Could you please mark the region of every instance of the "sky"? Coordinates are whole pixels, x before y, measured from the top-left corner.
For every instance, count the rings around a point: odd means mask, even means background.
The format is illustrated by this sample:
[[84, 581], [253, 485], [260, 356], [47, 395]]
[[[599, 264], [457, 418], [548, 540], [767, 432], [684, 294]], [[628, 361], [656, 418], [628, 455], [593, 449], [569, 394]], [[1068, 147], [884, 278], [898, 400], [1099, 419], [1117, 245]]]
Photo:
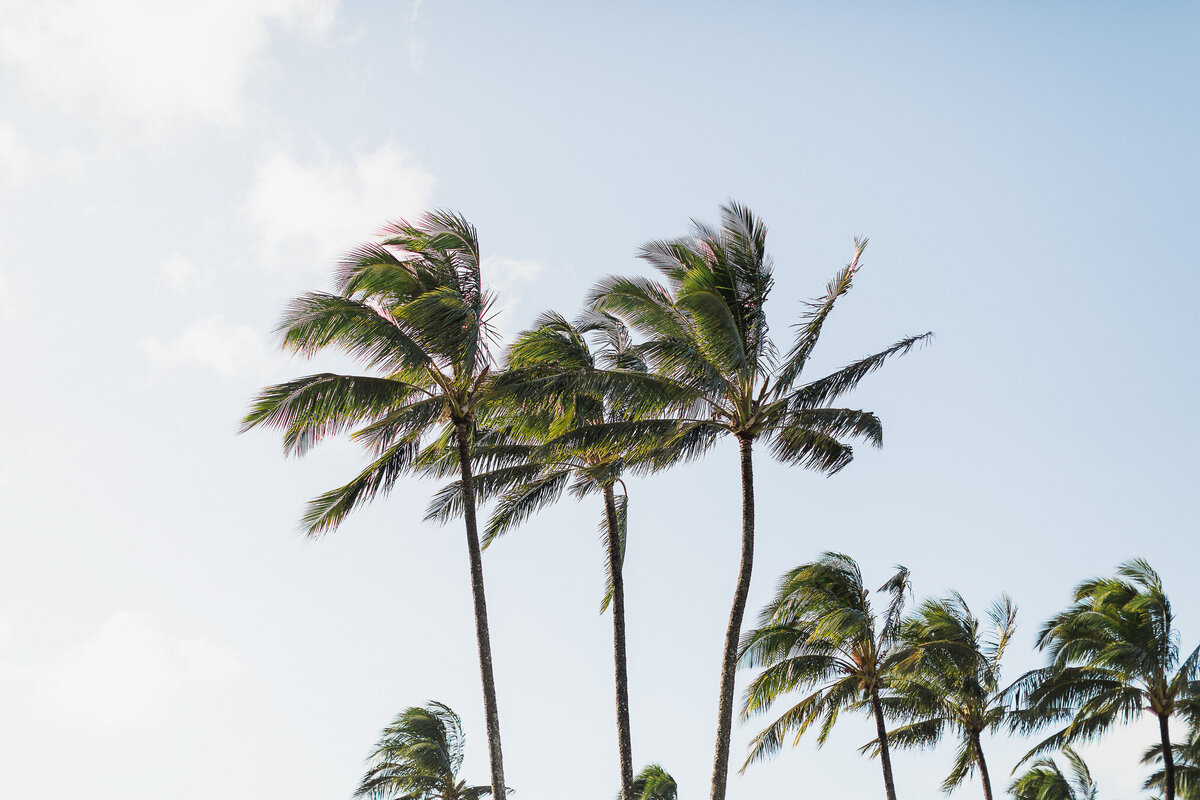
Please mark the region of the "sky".
[[[910, 334], [934, 330], [934, 343], [889, 364], [846, 401], [881, 415], [886, 441], [831, 479], [785, 467], [758, 453], [758, 555], [747, 618], [752, 620], [783, 572], [830, 549], [854, 555], [872, 586], [907, 565], [918, 599], [958, 589], [979, 612], [1004, 590], [1018, 603], [1020, 631], [1005, 670], [1011, 678], [1042, 662], [1032, 645], [1038, 625], [1067, 604], [1073, 584], [1140, 555], [1163, 574], [1187, 651], [1200, 643], [1196, 398], [1195, 255], [1200, 10], [1191, 3], [485, 3], [306, 0], [0, 0], [0, 598], [0, 796], [18, 798], [349, 798], [377, 733], [400, 709], [438, 699], [462, 714], [468, 737], [465, 778], [486, 783], [487, 761], [463, 532], [421, 522], [433, 483], [407, 482], [324, 538], [308, 542], [297, 529], [305, 501], [353, 475], [364, 457], [350, 442], [329, 442], [301, 460], [284, 459], [271, 433], [235, 434], [254, 391], [274, 381], [349, 365], [334, 355], [307, 362], [280, 354], [271, 333], [289, 297], [327, 285], [338, 256], [394, 220], [440, 206], [459, 210], [477, 226], [506, 337], [551, 307], [571, 316], [601, 276], [647, 272], [634, 254], [645, 240], [675, 236], [735, 198], [765, 219], [777, 275], [767, 312], [777, 341], [850, 254], [855, 235], [871, 239], [854, 291], [839, 303], [814, 360], [813, 377]], [[485, 565], [507, 778], [521, 799], [611, 798], [618, 787], [609, 620], [597, 612], [604, 584], [596, 502], [565, 500], [487, 550]], [[634, 762], [662, 762], [689, 798], [708, 794], [721, 644], [736, 572], [740, 509], [736, 448], [725, 443], [700, 462], [630, 484], [630, 540], [626, 566]], [[855, 751], [874, 734], [865, 720], [846, 718], [821, 752], [809, 739], [731, 780], [729, 797], [881, 795], [879, 766]], [[1084, 750], [1107, 798], [1139, 797], [1139, 756], [1155, 732], [1143, 723]], [[953, 748], [895, 756], [901, 797], [934, 797]], [[1031, 742], [1000, 737], [986, 742], [998, 785]], [[734, 767], [756, 727], [735, 727]], [[954, 797], [982, 797], [974, 782]]]

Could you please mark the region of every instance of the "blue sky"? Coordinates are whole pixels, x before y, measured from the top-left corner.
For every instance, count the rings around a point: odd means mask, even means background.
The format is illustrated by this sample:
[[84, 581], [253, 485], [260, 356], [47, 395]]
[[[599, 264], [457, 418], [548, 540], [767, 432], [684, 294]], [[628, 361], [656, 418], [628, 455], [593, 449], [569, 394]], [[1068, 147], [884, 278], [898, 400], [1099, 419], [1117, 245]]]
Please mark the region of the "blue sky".
[[[376, 733], [401, 707], [439, 698], [461, 712], [469, 728], [468, 776], [484, 780], [486, 756], [461, 532], [420, 522], [432, 484], [407, 484], [318, 543], [296, 533], [304, 500], [342, 481], [362, 462], [353, 446], [331, 442], [301, 461], [285, 461], [270, 435], [233, 435], [251, 394], [271, 381], [344, 364], [333, 358], [311, 365], [275, 354], [269, 333], [289, 296], [323, 285], [340, 252], [370, 237], [382, 222], [440, 205], [461, 210], [477, 225], [510, 333], [548, 307], [570, 314], [601, 275], [642, 271], [633, 254], [644, 240], [677, 235], [733, 197], [765, 217], [778, 273], [768, 312], [777, 338], [849, 255], [854, 235], [871, 236], [863, 273], [827, 328], [815, 369], [832, 368], [908, 334], [933, 329], [937, 340], [872, 377], [850, 401], [883, 417], [887, 443], [830, 480], [759, 460], [759, 542], [751, 615], [783, 571], [832, 548], [859, 558], [870, 582], [882, 583], [897, 562], [912, 569], [918, 597], [957, 587], [979, 611], [1006, 589], [1022, 609], [1009, 675], [1040, 663], [1029, 647], [1038, 624], [1066, 602], [1071, 585], [1136, 554], [1150, 558], [1166, 579], [1189, 650], [1200, 640], [1196, 486], [1195, 255], [1200, 11], [1185, 3], [627, 4], [338, 3], [331, 0], [227, 0], [204, 4], [124, 0], [0, 0], [0, 353], [7, 378], [0, 400], [0, 696], [0, 795], [55, 798], [348, 797]], [[486, 565], [508, 776], [522, 798], [610, 798], [616, 789], [608, 619], [596, 613], [603, 578], [592, 505], [566, 502], [487, 551]], [[690, 798], [707, 792], [720, 646], [737, 563], [736, 453], [727, 445], [695, 465], [632, 485], [628, 579], [635, 761], [662, 761]], [[815, 795], [877, 796], [878, 766], [855, 753], [870, 728], [850, 719], [819, 755], [810, 741], [732, 781], [732, 799], [808, 789]], [[1151, 735], [1135, 726], [1091, 752], [1106, 795], [1134, 798], [1141, 778], [1135, 758]], [[931, 797], [952, 756], [949, 748], [896, 759], [901, 795]], [[993, 743], [993, 772], [1005, 776], [1025, 742]], [[736, 729], [734, 759], [754, 730]]]

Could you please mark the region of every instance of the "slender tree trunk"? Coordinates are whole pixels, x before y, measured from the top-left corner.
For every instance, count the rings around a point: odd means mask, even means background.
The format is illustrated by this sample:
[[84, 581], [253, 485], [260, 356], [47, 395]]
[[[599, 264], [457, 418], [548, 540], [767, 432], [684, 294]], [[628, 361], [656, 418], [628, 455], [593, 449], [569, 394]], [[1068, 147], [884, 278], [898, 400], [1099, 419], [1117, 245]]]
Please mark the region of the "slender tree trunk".
[[1169, 733], [1169, 715], [1159, 714], [1159, 721], [1160, 733], [1163, 751], [1165, 795], [1165, 800], [1174, 800], [1176, 787], [1175, 778], [1176, 771]]
[[887, 800], [896, 800], [896, 795], [889, 748], [887, 742], [885, 722], [877, 688], [872, 688], [870, 693], [872, 709], [874, 714], [877, 730], [878, 741], [880, 742], [880, 755], [885, 785]]
[[609, 484], [604, 487], [604, 498], [608, 533], [607, 544], [609, 567], [612, 584], [613, 644], [618, 738], [620, 760], [622, 800], [634, 800], [633, 775], [628, 689], [623, 578], [623, 569], [618, 516], [613, 485]]
[[993, 800], [992, 789], [988, 770], [981, 744], [981, 737], [979, 731], [972, 731], [970, 735], [976, 754], [976, 762], [980, 772], [983, 788], [985, 800]]
[[725, 800], [726, 794], [734, 696], [734, 682], [741, 628], [752, 575], [754, 542], [754, 500], [752, 454], [753, 438], [739, 436], [743, 509], [741, 557], [734, 600], [726, 633], [721, 672], [717, 731], [711, 792], [711, 800]]
[[490, 759], [492, 794], [493, 798], [505, 798], [506, 790], [502, 759], [501, 741], [485, 595], [481, 551], [478, 534], [468, 424], [464, 422], [455, 422], [455, 430], [459, 453], [465, 522], [471, 574], [471, 582], [482, 685], [484, 696], [486, 722]]

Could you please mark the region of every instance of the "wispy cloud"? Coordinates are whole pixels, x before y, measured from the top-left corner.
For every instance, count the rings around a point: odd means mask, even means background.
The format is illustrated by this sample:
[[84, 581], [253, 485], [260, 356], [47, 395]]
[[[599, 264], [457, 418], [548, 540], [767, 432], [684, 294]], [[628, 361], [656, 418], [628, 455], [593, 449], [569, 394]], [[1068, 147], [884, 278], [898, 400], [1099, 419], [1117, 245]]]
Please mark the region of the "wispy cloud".
[[544, 265], [541, 261], [497, 256], [490, 256], [483, 259], [481, 270], [485, 282], [495, 293], [495, 300], [492, 310], [493, 325], [500, 340], [505, 340], [528, 325], [528, 321], [518, 314], [523, 298], [523, 290], [534, 282], [544, 270]]
[[408, 43], [407, 47], [410, 64], [413, 70], [419, 74], [423, 70], [425, 59], [425, 44], [419, 33], [418, 24], [423, 0], [412, 0], [410, 7], [408, 23]]
[[180, 292], [201, 287], [207, 284], [211, 279], [212, 275], [202, 270], [192, 261], [176, 252], [171, 254], [158, 268], [159, 278], [162, 283], [173, 291]]
[[31, 169], [32, 156], [28, 150], [18, 138], [16, 130], [12, 124], [0, 119], [0, 188], [6, 186], [11, 187], [19, 185], [25, 180]]
[[0, 0], [0, 61], [8, 64], [30, 92], [67, 110], [107, 118], [131, 119], [151, 129], [198, 122], [228, 125], [238, 122], [244, 110], [243, 88], [269, 41], [275, 26], [314, 36], [327, 30], [333, 22], [337, 0], [212, 0], [189, 3], [154, 0]]
[[113, 616], [91, 637], [38, 668], [34, 673], [33, 698], [42, 711], [65, 722], [99, 732], [117, 731], [153, 722], [186, 685], [222, 681], [235, 675], [241, 670], [241, 660], [235, 648], [202, 638], [177, 638], [161, 632], [146, 614], [123, 612]]
[[418, 214], [430, 206], [435, 178], [404, 151], [390, 144], [372, 151], [356, 153], [345, 161], [326, 156], [316, 163], [304, 163], [284, 153], [277, 153], [260, 162], [247, 204], [250, 221], [259, 230], [262, 258], [268, 265], [325, 274], [330, 264], [348, 249], [374, 236], [384, 222]]
[[218, 316], [212, 316], [197, 322], [172, 340], [164, 342], [154, 337], [145, 338], [140, 343], [141, 348], [151, 360], [159, 364], [171, 366], [201, 366], [227, 378], [246, 372], [265, 362], [268, 350], [264, 337], [255, 329], [245, 324], [229, 322]]

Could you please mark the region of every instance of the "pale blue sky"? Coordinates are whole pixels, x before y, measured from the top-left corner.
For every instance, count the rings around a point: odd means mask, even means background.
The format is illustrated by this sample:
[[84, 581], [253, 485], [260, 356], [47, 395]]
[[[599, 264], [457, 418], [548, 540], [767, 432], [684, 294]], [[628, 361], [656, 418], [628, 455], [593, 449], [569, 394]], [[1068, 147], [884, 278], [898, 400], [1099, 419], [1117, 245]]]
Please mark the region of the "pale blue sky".
[[[870, 379], [850, 402], [881, 414], [887, 442], [829, 481], [759, 459], [759, 542], [751, 616], [783, 571], [830, 548], [855, 555], [874, 584], [905, 563], [921, 596], [957, 587], [979, 611], [1004, 589], [1020, 604], [1022, 629], [1009, 675], [1040, 662], [1028, 648], [1037, 624], [1063, 605], [1074, 582], [1142, 554], [1164, 574], [1189, 648], [1200, 641], [1197, 526], [1195, 256], [1200, 11], [1193, 4], [875, 3], [774, 4], [354, 3], [331, 0], [228, 0], [201, 4], [131, 0], [0, 0], [0, 326], [5, 379], [0, 412], [0, 796], [28, 798], [346, 798], [377, 731], [402, 707], [438, 698], [459, 710], [469, 727], [468, 777], [485, 781], [487, 763], [461, 530], [420, 523], [431, 484], [407, 484], [324, 540], [305, 543], [295, 530], [305, 500], [344, 479], [362, 462], [353, 446], [333, 442], [300, 461], [284, 461], [271, 435], [233, 436], [251, 394], [264, 383], [340, 364], [277, 357], [268, 334], [289, 296], [324, 285], [335, 258], [387, 220], [439, 205], [462, 210], [478, 227], [511, 332], [549, 306], [570, 314], [601, 275], [642, 270], [632, 255], [645, 239], [677, 235], [733, 197], [765, 217], [778, 272], [769, 312], [777, 338], [849, 254], [854, 234], [871, 236], [865, 270], [827, 328], [816, 366], [832, 368], [908, 334], [933, 329], [938, 339]], [[595, 613], [603, 579], [594, 504], [567, 501], [487, 552], [486, 564], [508, 777], [522, 799], [608, 799], [616, 792], [609, 620]], [[634, 760], [663, 762], [690, 798], [707, 795], [720, 645], [736, 568], [739, 493], [734, 451], [726, 445], [699, 464], [632, 485], [628, 574]], [[850, 719], [819, 755], [810, 741], [731, 782], [730, 797], [880, 795], [878, 764], [856, 755], [870, 728]], [[1133, 728], [1094, 752], [1106, 796], [1136, 797], [1146, 733]], [[901, 796], [932, 797], [952, 755], [949, 748], [896, 759]], [[1027, 743], [1000, 740], [989, 747], [998, 784]], [[754, 729], [736, 729], [735, 761]]]

